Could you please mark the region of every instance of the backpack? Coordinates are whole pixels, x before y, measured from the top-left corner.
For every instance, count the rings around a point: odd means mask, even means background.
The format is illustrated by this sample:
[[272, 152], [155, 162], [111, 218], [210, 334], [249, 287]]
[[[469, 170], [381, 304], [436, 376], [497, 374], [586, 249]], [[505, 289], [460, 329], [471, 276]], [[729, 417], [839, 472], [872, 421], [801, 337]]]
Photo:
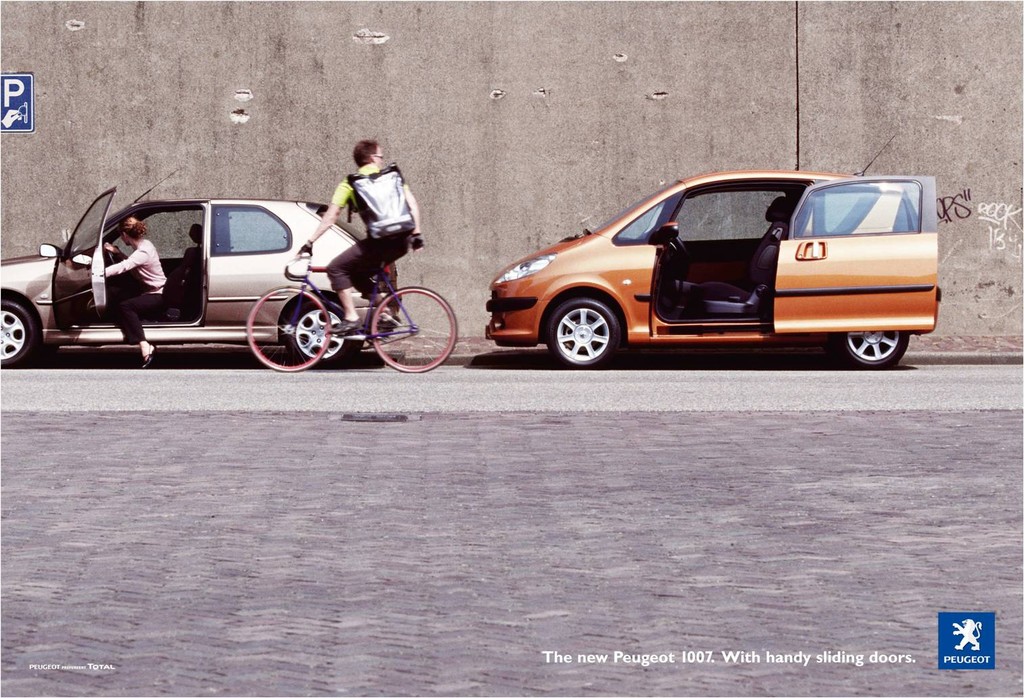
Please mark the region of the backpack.
[[397, 165], [393, 163], [378, 173], [366, 175], [360, 174], [349, 174], [347, 180], [353, 191], [357, 205], [357, 209], [365, 224], [369, 237], [375, 239], [389, 238], [410, 233], [415, 229], [416, 225], [405, 195], [404, 181]]

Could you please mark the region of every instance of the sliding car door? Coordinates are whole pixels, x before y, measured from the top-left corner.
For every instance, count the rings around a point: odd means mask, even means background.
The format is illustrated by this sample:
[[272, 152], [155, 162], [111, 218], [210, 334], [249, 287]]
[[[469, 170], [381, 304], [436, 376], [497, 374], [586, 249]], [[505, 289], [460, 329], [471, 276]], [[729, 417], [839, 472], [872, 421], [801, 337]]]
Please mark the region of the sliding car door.
[[938, 304], [937, 273], [937, 223], [934, 179], [930, 177], [871, 177], [824, 183], [808, 188], [797, 207], [788, 239], [782, 242], [778, 264], [774, 314], [775, 331], [781, 333], [805, 333], [892, 330], [931, 331], [935, 326]]

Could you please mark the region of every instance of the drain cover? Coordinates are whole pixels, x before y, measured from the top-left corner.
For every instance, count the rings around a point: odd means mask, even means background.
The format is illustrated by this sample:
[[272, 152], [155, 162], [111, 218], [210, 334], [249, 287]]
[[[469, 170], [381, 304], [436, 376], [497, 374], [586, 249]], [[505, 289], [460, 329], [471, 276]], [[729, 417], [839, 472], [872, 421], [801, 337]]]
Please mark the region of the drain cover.
[[394, 413], [348, 413], [334, 418], [342, 421], [363, 422], [386, 422], [390, 423], [399, 422], [418, 421], [419, 417], [406, 414]]

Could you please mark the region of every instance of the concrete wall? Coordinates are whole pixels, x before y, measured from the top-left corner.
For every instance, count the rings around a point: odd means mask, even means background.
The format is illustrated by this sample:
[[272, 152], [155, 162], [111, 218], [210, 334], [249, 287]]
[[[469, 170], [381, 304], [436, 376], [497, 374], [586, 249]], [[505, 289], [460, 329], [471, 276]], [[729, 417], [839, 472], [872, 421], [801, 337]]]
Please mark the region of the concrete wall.
[[896, 134], [870, 171], [937, 176], [940, 199], [940, 270], [944, 296], [939, 332], [946, 334], [1021, 334], [1022, 80], [1022, 4], [1016, 3], [2, 3], [2, 71], [35, 73], [37, 132], [2, 136], [2, 256], [32, 253], [42, 241], [55, 241], [100, 190], [117, 184], [122, 205], [179, 167], [153, 196], [243, 196], [326, 200], [351, 165], [351, 146], [362, 137], [381, 138], [387, 157], [400, 162], [423, 208], [429, 249], [403, 265], [403, 282], [432, 285], [453, 302], [465, 334], [482, 334], [488, 283], [497, 271], [515, 258], [606, 217], [667, 181], [706, 171], [758, 168], [858, 171]]

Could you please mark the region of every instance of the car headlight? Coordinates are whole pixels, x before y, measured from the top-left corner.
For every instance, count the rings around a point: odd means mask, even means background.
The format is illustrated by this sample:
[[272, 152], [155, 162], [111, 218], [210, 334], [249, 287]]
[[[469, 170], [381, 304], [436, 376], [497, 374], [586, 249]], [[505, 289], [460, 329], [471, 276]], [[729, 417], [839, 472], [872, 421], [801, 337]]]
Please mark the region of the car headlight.
[[498, 279], [496, 283], [501, 283], [521, 279], [534, 274], [546, 268], [555, 258], [556, 254], [547, 254], [528, 260], [517, 265], [508, 270]]

